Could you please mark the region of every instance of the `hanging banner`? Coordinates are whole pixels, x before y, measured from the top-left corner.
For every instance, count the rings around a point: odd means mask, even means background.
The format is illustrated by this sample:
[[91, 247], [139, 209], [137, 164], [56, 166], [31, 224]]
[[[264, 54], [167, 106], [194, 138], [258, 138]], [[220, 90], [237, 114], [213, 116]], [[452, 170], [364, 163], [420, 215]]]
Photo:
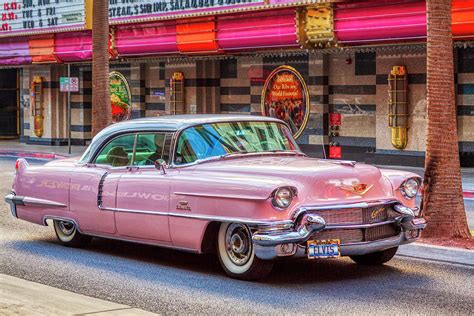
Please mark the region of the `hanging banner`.
[[262, 111], [263, 115], [278, 118], [286, 122], [290, 127], [294, 138], [298, 138], [302, 133], [307, 123], [309, 116], [309, 92], [303, 78], [299, 72], [292, 67], [286, 66], [280, 66], [271, 73], [266, 80], [262, 93]]
[[37, 33], [46, 33], [56, 31], [66, 31], [84, 28], [85, 19], [84, 14], [84, 0], [0, 0], [0, 15], [1, 19], [0, 30], [0, 37]]
[[131, 94], [129, 85], [124, 75], [116, 71], [114, 71], [109, 74], [110, 89], [112, 112], [112, 120], [114, 123], [130, 119], [131, 115]]

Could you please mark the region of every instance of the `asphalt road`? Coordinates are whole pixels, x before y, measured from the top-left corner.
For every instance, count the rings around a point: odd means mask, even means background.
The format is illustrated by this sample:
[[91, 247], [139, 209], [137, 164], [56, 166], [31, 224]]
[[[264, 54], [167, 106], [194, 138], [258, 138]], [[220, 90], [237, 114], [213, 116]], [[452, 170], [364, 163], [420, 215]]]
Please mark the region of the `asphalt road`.
[[[194, 313], [231, 314], [240, 313], [287, 313], [412, 314], [472, 314], [474, 310], [474, 269], [463, 266], [434, 263], [419, 260], [397, 257], [383, 267], [361, 267], [346, 259], [315, 261], [279, 262], [268, 279], [257, 283], [238, 281], [227, 278], [222, 271], [216, 258], [212, 256], [202, 256], [129, 243], [96, 238], [87, 249], [73, 249], [58, 245], [52, 227], [43, 227], [14, 219], [4, 203], [0, 203], [0, 272], [25, 279], [154, 312], [171, 314]], [[7, 194], [10, 189], [14, 160], [0, 160], [0, 196]]]

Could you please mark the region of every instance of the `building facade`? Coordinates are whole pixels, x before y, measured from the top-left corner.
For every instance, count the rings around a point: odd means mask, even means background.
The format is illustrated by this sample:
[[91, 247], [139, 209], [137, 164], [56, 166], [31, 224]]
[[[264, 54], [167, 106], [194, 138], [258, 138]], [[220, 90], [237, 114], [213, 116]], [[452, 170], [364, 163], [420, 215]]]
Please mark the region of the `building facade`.
[[[426, 3], [422, 1], [398, 0], [330, 3], [278, 1], [272, 2], [208, 2], [210, 7], [189, 11], [193, 4], [177, 6], [172, 0], [169, 4], [176, 11], [172, 14], [152, 14], [153, 10], [163, 10], [153, 1], [139, 1], [145, 13], [133, 14], [134, 7], [110, 2], [111, 30], [110, 50], [111, 60], [111, 103], [114, 120], [185, 113], [242, 113], [278, 116], [289, 123], [302, 149], [311, 156], [361, 160], [365, 162], [421, 166], [424, 160], [426, 117]], [[92, 77], [91, 70], [92, 40], [85, 19], [77, 26], [52, 31], [47, 28], [34, 34], [29, 30], [1, 34], [0, 43], [0, 96], [2, 111], [0, 135], [31, 144], [66, 145], [68, 136], [68, 104], [70, 104], [72, 144], [88, 144], [91, 138]], [[453, 5], [453, 21], [456, 97], [458, 112], [458, 130], [462, 166], [472, 166], [474, 162], [474, 44], [470, 41], [474, 36], [474, 1], [455, 1]], [[77, 11], [87, 7], [83, 0], [78, 0]], [[67, 93], [61, 91], [66, 86], [72, 89], [69, 103]], [[77, 78], [77, 82], [65, 82], [69, 69], [71, 78]]]

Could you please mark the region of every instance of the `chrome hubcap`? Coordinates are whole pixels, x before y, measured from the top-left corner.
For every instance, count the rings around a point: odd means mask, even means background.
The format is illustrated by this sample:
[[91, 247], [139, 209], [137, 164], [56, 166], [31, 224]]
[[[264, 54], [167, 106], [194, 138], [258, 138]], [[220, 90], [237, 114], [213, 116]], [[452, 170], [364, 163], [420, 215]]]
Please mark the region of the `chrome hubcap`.
[[75, 228], [74, 224], [70, 222], [64, 221], [59, 221], [59, 227], [60, 229], [63, 234], [68, 236], [72, 234], [74, 232]]
[[231, 261], [235, 264], [240, 266], [246, 264], [249, 260], [251, 255], [252, 249], [251, 237], [249, 229], [245, 225], [239, 224], [232, 224], [228, 226], [226, 233], [226, 248], [227, 254]]

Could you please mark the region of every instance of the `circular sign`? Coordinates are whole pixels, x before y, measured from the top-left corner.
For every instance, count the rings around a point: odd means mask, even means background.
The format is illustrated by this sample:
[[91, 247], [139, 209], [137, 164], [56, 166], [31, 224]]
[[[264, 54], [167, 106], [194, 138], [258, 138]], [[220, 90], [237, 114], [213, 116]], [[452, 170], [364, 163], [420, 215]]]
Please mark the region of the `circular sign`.
[[284, 121], [288, 124], [295, 139], [301, 135], [305, 128], [309, 117], [309, 92], [302, 76], [297, 70], [289, 66], [280, 66], [271, 72], [266, 80], [263, 88], [261, 102], [263, 115], [280, 119]]
[[112, 112], [112, 120], [114, 123], [130, 119], [131, 115], [131, 97], [130, 88], [128, 83], [125, 77], [121, 73], [114, 71], [109, 74], [109, 80], [111, 100]]

